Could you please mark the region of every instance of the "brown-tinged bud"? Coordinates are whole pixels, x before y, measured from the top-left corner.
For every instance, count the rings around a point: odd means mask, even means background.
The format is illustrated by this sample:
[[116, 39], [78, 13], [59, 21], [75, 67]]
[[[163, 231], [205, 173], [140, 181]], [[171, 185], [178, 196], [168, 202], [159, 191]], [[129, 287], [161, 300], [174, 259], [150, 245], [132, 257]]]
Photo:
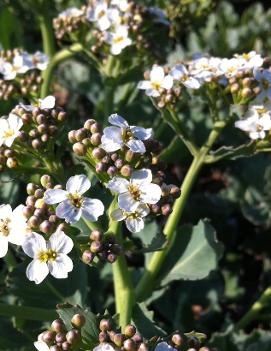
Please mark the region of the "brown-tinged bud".
[[36, 149], [40, 149], [42, 145], [41, 140], [36, 138], [34, 139], [33, 139], [31, 143], [33, 148]]
[[72, 317], [71, 322], [71, 324], [76, 328], [82, 328], [85, 324], [86, 320], [84, 316], [80, 314], [76, 314]]
[[147, 344], [145, 343], [141, 343], [138, 348], [137, 351], [148, 351], [149, 350]]
[[108, 341], [108, 334], [105, 332], [100, 332], [99, 335], [99, 341], [100, 343], [104, 343], [104, 342]]
[[67, 351], [71, 350], [71, 344], [66, 341], [61, 345], [63, 351]]
[[116, 175], [117, 171], [117, 168], [113, 166], [110, 166], [107, 170], [107, 174], [111, 177], [114, 177], [112, 176]]
[[38, 199], [41, 198], [43, 198], [44, 192], [42, 189], [39, 189], [35, 190], [34, 196]]
[[202, 347], [198, 350], [201, 351], [209, 351], [211, 350], [207, 347]]
[[261, 90], [262, 89], [258, 86], [259, 87], [255, 87], [253, 90], [254, 94], [256, 95], [260, 94]]
[[92, 145], [96, 146], [100, 145], [101, 141], [101, 134], [97, 132], [98, 133], [94, 133], [91, 137], [90, 139], [92, 144]]
[[92, 152], [92, 156], [97, 159], [100, 160], [106, 155], [106, 153], [104, 149], [97, 147], [95, 148], [94, 148]]
[[49, 220], [49, 222], [54, 223], [56, 223], [58, 219], [56, 215], [50, 215]]
[[26, 218], [30, 218], [33, 213], [34, 209], [32, 206], [25, 206], [23, 209], [23, 214]]
[[117, 159], [115, 162], [115, 166], [119, 169], [121, 169], [122, 166], [123, 168], [124, 162], [122, 159]]
[[181, 194], [181, 190], [178, 186], [174, 185], [172, 185], [170, 191], [170, 196], [171, 194], [174, 198], [178, 198]]
[[30, 114], [26, 113], [22, 114], [21, 118], [24, 124], [27, 124], [31, 122], [31, 118], [32, 119]]
[[93, 259], [95, 258], [95, 254], [88, 250], [85, 250], [82, 255], [82, 260], [85, 264], [89, 264], [92, 263]]
[[37, 128], [38, 132], [41, 134], [46, 133], [48, 129], [48, 126], [45, 124], [40, 124]]
[[5, 151], [4, 149], [4, 155], [6, 158], [13, 157], [15, 155], [14, 151], [10, 149], [6, 149]]
[[243, 98], [248, 98], [252, 97], [253, 93], [251, 89], [249, 88], [244, 88], [243, 90], [242, 88], [241, 95]]
[[27, 186], [26, 190], [28, 195], [34, 195], [35, 192], [38, 187], [36, 184], [32, 183], [28, 183]]
[[16, 168], [18, 166], [18, 162], [15, 158], [11, 157], [9, 157], [6, 162], [6, 166], [11, 169], [14, 168]]
[[55, 338], [55, 332], [53, 331], [45, 331], [43, 334], [42, 339], [45, 343], [49, 344], [53, 342]]
[[115, 334], [114, 337], [113, 342], [114, 342], [116, 346], [120, 347], [122, 346], [125, 339], [125, 336], [123, 334], [119, 333]]
[[179, 334], [174, 334], [171, 339], [174, 345], [178, 346], [179, 348], [183, 343], [183, 339], [181, 335]]
[[36, 121], [38, 124], [42, 124], [46, 123], [47, 118], [46, 117], [44, 114], [40, 114], [36, 117]]
[[106, 256], [108, 257], [106, 258], [108, 262], [112, 264], [113, 263], [117, 260], [117, 255], [113, 254], [114, 253], [110, 253]]
[[18, 139], [23, 142], [27, 140], [27, 133], [23, 131], [19, 131], [18, 135]]
[[102, 127], [101, 124], [95, 121], [95, 123], [93, 123], [90, 127], [91, 134], [92, 133], [100, 133], [102, 131]]
[[34, 206], [36, 201], [36, 199], [33, 195], [29, 195], [31, 196], [28, 196], [26, 200], [26, 204], [29, 206]]
[[82, 128], [78, 130], [75, 133], [75, 137], [76, 141], [80, 142], [81, 141], [85, 138], [87, 137], [87, 130], [84, 128]]
[[125, 350], [130, 351], [134, 351], [136, 350], [136, 346], [135, 342], [131, 339], [128, 339], [124, 341], [123, 346]]
[[65, 334], [60, 332], [61, 333], [57, 333], [55, 337], [55, 342], [58, 343], [62, 343], [66, 341], [66, 336]]
[[97, 122], [93, 119], [88, 119], [84, 124], [84, 128], [88, 130], [90, 130], [91, 126], [95, 123]]
[[141, 335], [137, 334], [136, 334], [131, 338], [133, 339], [135, 343], [141, 343], [143, 339], [142, 339]]
[[56, 133], [58, 128], [56, 128], [58, 127], [54, 125], [50, 125], [48, 128], [48, 134], [52, 136], [53, 135]]
[[40, 222], [39, 218], [36, 216], [31, 216], [28, 221], [28, 225], [32, 228], [37, 228]]
[[172, 211], [172, 208], [170, 204], [163, 204], [165, 205], [161, 206], [161, 211], [164, 216], [168, 216]]
[[99, 326], [100, 330], [105, 332], [106, 331], [110, 331], [112, 329], [112, 325], [110, 320], [106, 319], [102, 319], [99, 324]]
[[133, 151], [129, 150], [128, 150], [125, 155], [125, 159], [127, 162], [131, 162], [134, 158], [135, 157], [135, 153]]
[[101, 230], [97, 229], [96, 229], [92, 231], [90, 235], [90, 240], [95, 241], [101, 241], [103, 238], [103, 232]]
[[238, 83], [233, 83], [235, 84], [231, 85], [230, 90], [232, 94], [234, 94], [238, 92], [240, 87]]
[[74, 143], [76, 142], [76, 138], [75, 134], [76, 136], [76, 132], [75, 130], [71, 130], [68, 134], [68, 139], [70, 143]]
[[101, 173], [106, 172], [107, 168], [108, 168], [106, 164], [101, 162], [99, 162], [95, 167], [95, 169], [97, 173]]
[[43, 175], [40, 179], [40, 181], [41, 185], [45, 188], [48, 188], [48, 184], [51, 183], [52, 183], [52, 179], [50, 175], [45, 175], [47, 174]]
[[93, 241], [90, 246], [90, 251], [93, 253], [98, 253], [102, 251], [103, 246], [101, 242], [99, 241]]
[[243, 87], [251, 87], [253, 80], [252, 78], [248, 77], [247, 77], [243, 79], [242, 82]]
[[46, 234], [48, 234], [52, 232], [54, 228], [54, 227], [53, 223], [48, 220], [46, 220], [42, 222], [39, 227], [40, 231]]
[[126, 336], [130, 338], [132, 337], [136, 334], [136, 330], [135, 326], [130, 324], [131, 325], [127, 325], [124, 330], [125, 337]]
[[82, 144], [83, 144], [87, 147], [93, 146], [92, 145], [90, 138], [85, 138], [82, 140]]
[[87, 151], [87, 147], [83, 144], [79, 142], [75, 143], [73, 146], [73, 150], [75, 154], [79, 156], [83, 156], [85, 155]]
[[69, 331], [68, 331], [66, 335], [66, 340], [72, 345], [74, 345], [78, 343], [79, 340], [80, 342], [80, 332], [78, 330], [74, 329], [73, 329]]
[[57, 120], [60, 122], [64, 122], [67, 118], [67, 113], [64, 111], [60, 111], [57, 116]]
[[56, 332], [57, 333], [65, 331], [65, 327], [64, 323], [62, 319], [57, 319], [53, 321], [51, 325], [52, 330]]
[[121, 175], [125, 177], [130, 177], [132, 173], [133, 169], [130, 165], [124, 165], [120, 170]]
[[115, 162], [118, 158], [119, 157], [117, 153], [113, 153], [110, 157], [113, 162]]
[[50, 137], [49, 138], [49, 134], [46, 133], [42, 135], [41, 136], [41, 141], [44, 143], [48, 142], [48, 141]]

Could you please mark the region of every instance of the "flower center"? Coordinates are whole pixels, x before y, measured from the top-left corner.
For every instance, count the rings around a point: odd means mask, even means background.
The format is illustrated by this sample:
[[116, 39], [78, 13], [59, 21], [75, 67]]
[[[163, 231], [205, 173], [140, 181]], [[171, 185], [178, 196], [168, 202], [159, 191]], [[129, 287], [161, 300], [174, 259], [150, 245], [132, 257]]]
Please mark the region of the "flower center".
[[262, 86], [265, 90], [269, 89], [270, 85], [269, 81], [265, 79], [263, 79], [262, 82]]
[[114, 38], [113, 41], [114, 44], [117, 44], [123, 41], [124, 39], [124, 37], [122, 36], [118, 36]]
[[51, 249], [50, 249], [46, 251], [43, 251], [39, 252], [38, 257], [38, 258], [40, 261], [45, 263], [49, 261], [55, 261], [57, 257], [57, 252]]
[[105, 10], [101, 10], [98, 14], [98, 19], [100, 19], [104, 16], [106, 15], [106, 14]]
[[8, 236], [10, 231], [9, 227], [9, 223], [12, 221], [8, 218], [4, 219], [1, 219], [0, 222], [0, 232], [3, 236], [7, 237]]
[[8, 128], [4, 133], [4, 138], [8, 138], [13, 137], [15, 133], [14, 130], [13, 130], [10, 128]]
[[133, 200], [139, 201], [141, 193], [141, 192], [138, 186], [134, 184], [130, 184], [128, 187], [128, 190], [133, 198], [135, 199]]
[[68, 196], [69, 200], [70, 200], [73, 207], [77, 208], [81, 208], [83, 204], [84, 198], [82, 195], [77, 192], [73, 193], [69, 193]]
[[122, 139], [124, 143], [126, 143], [130, 140], [133, 139], [133, 134], [129, 128], [123, 128], [122, 131]]
[[250, 60], [250, 54], [248, 53], [243, 53], [242, 56], [242, 58], [246, 60]]
[[187, 76], [189, 75], [183, 74], [180, 79], [183, 83], [184, 82], [187, 81], [189, 77]]
[[269, 111], [265, 108], [257, 108], [256, 110], [259, 115], [262, 115], [266, 113], [267, 112]]
[[257, 124], [256, 127], [257, 132], [260, 132], [264, 129], [262, 125]]
[[161, 83], [156, 81], [152, 82], [151, 81], [151, 85], [154, 90], [159, 90], [161, 87]]

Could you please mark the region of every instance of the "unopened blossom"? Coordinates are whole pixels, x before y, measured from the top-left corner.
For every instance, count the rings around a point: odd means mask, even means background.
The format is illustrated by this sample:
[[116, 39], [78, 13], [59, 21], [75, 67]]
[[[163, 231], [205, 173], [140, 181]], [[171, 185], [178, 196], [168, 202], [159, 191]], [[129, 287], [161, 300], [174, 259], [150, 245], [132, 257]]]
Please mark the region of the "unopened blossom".
[[129, 38], [129, 34], [127, 26], [118, 26], [114, 32], [107, 32], [105, 35], [105, 40], [110, 46], [110, 52], [114, 55], [119, 55], [126, 47], [131, 45], [133, 41]]
[[73, 241], [64, 232], [59, 230], [51, 235], [47, 242], [43, 237], [43, 236], [34, 232], [28, 235], [22, 246], [23, 252], [34, 260], [27, 266], [26, 275], [29, 280], [39, 284], [44, 280], [49, 273], [57, 279], [63, 279], [68, 277], [68, 273], [72, 271], [73, 267], [73, 263], [67, 254], [73, 249]]
[[[93, 351], [115, 351], [115, 349], [108, 343], [102, 343], [97, 346], [93, 348]], [[41, 351], [43, 350], [38, 350]]]
[[39, 351], [50, 351], [50, 349], [48, 345], [43, 341], [39, 340], [41, 341], [38, 341], [34, 342], [34, 344], [35, 348]]
[[115, 221], [125, 221], [125, 223], [127, 228], [130, 232], [135, 233], [140, 232], [144, 227], [144, 220], [143, 218], [147, 216], [150, 212], [150, 210], [148, 206], [144, 204], [138, 206], [136, 210], [133, 212], [128, 212], [121, 209], [120, 208], [115, 210], [111, 213], [111, 218]]
[[108, 5], [107, 1], [104, 1], [100, 0], [102, 1], [97, 1], [93, 7], [92, 6], [88, 7], [86, 15], [86, 17], [88, 21], [96, 23], [97, 26], [101, 31], [105, 31], [109, 29], [112, 23], [116, 24], [120, 22], [120, 18], [118, 9], [116, 8], [109, 8]]
[[267, 132], [270, 131], [271, 127], [271, 114], [270, 110], [263, 105], [259, 105], [255, 106], [251, 106], [247, 114], [247, 118], [246, 119], [235, 122], [235, 127], [236, 127], [248, 133], [250, 138], [253, 140], [262, 139], [266, 138], [265, 137]]
[[3, 118], [5, 117], [0, 118], [0, 146], [4, 144], [5, 145], [9, 147], [11, 146], [18, 135], [20, 130], [23, 125], [22, 119], [18, 116], [12, 113], [10, 113], [8, 117], [9, 118]]
[[53, 109], [55, 106], [55, 102], [56, 100], [54, 96], [49, 95], [43, 99], [38, 99], [38, 101], [37, 102], [30, 105], [26, 105], [22, 103], [20, 103], [20, 106], [24, 108], [26, 111], [31, 112], [37, 107], [38, 107], [43, 110], [44, 109]]
[[144, 80], [139, 82], [138, 84], [138, 88], [146, 91], [146, 95], [154, 97], [156, 97], [160, 96], [163, 91], [163, 90], [167, 90], [172, 88], [173, 84], [173, 77], [170, 75], [165, 75], [165, 73], [163, 67], [156, 65], [154, 65], [150, 73], [150, 80]]
[[59, 13], [58, 17], [61, 18], [65, 19], [71, 17], [78, 17], [84, 14], [83, 10], [79, 9], [75, 7], [71, 7], [69, 8], [68, 8], [60, 13]]
[[143, 141], [149, 139], [152, 135], [152, 129], [150, 128], [146, 129], [141, 127], [135, 126], [129, 126], [128, 122], [122, 117], [117, 114], [111, 114], [108, 119], [109, 123], [113, 125], [104, 129], [103, 134], [101, 141], [101, 146], [105, 151], [109, 152], [113, 152], [123, 148], [125, 145], [132, 151], [136, 153], [145, 153], [146, 149]]
[[25, 52], [21, 53], [23, 54], [16, 54], [13, 59], [11, 63], [6, 61], [3, 65], [3, 72], [4, 80], [12, 80], [16, 78], [17, 74], [22, 74], [26, 73], [29, 69], [32, 69], [32, 62], [31, 58], [29, 54]]
[[81, 174], [70, 177], [66, 185], [66, 190], [60, 189], [47, 189], [44, 195], [44, 199], [45, 203], [50, 205], [55, 204], [59, 204], [56, 208], [56, 213], [57, 217], [65, 219], [66, 222], [72, 224], [78, 222], [80, 219], [82, 217], [92, 222], [97, 221], [99, 216], [101, 216], [104, 212], [104, 206], [102, 202], [97, 199], [93, 199], [83, 196], [84, 193], [88, 191], [91, 186], [91, 182], [85, 175]]
[[170, 73], [172, 77], [176, 80], [181, 82], [184, 86], [190, 89], [196, 89], [200, 88], [200, 84], [199, 81], [192, 76], [190, 74], [186, 67], [182, 64], [179, 64], [172, 68], [172, 69]]
[[[177, 349], [176, 349], [167, 343], [165, 342], [161, 342], [155, 347], [154, 351], [177, 351]], [[40, 350], [38, 351], [42, 351], [44, 350]]]
[[261, 55], [256, 53], [256, 51], [249, 51], [251, 52], [240, 54], [235, 54], [234, 57], [241, 60], [242, 64], [245, 67], [243, 68], [249, 69], [260, 68], [263, 64], [264, 59], [263, 59]]
[[259, 69], [255, 69], [253, 73], [255, 78], [259, 83], [259, 84], [261, 91], [259, 95], [257, 97], [257, 101], [259, 101], [263, 102], [266, 100], [271, 100], [271, 71], [264, 69], [263, 70]]
[[46, 69], [48, 65], [49, 61], [49, 59], [47, 55], [39, 51], [38, 51], [32, 55], [32, 58], [33, 68], [36, 68], [42, 71]]
[[23, 214], [23, 210], [24, 206], [20, 205], [13, 210], [9, 204], [5, 205], [0, 205], [0, 258], [4, 257], [8, 251], [8, 242], [17, 245], [22, 245], [28, 233], [27, 220]]
[[131, 178], [128, 180], [124, 178], [120, 177], [114, 177], [106, 186], [114, 193], [118, 194], [118, 204], [121, 209], [127, 212], [135, 212], [140, 205], [149, 204], [156, 204], [160, 200], [161, 196], [161, 188], [156, 184], [152, 183], [152, 173], [150, 169], [144, 169], [133, 172]]

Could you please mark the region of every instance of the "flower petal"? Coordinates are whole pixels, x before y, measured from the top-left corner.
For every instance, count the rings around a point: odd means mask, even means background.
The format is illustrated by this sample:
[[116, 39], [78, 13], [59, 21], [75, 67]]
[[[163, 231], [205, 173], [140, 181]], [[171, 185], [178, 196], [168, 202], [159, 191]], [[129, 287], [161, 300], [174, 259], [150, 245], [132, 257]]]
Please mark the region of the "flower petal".
[[66, 222], [72, 224], [78, 222], [82, 214], [82, 212], [81, 208], [77, 208], [73, 206], [72, 205], [70, 201], [71, 200], [65, 200], [58, 205], [56, 209], [56, 213], [57, 217], [65, 219]]
[[0, 234], [0, 258], [4, 257], [4, 255], [5, 257], [8, 251], [8, 238]]
[[74, 245], [72, 239], [68, 236], [62, 231], [59, 230], [52, 234], [49, 239], [49, 247], [59, 253], [67, 254], [72, 250]]
[[153, 132], [152, 128], [144, 128], [136, 126], [131, 126], [131, 128], [130, 128], [134, 136], [135, 137], [140, 140], [146, 140], [152, 137]]
[[139, 204], [139, 202], [134, 199], [129, 192], [125, 192], [125, 193], [120, 194], [118, 198], [118, 203], [120, 208], [128, 212], [134, 212], [137, 208]]
[[103, 215], [104, 211], [104, 206], [102, 202], [100, 200], [96, 199], [85, 198], [83, 203], [82, 210], [82, 216], [88, 220], [92, 222], [96, 222], [97, 221], [99, 216]]
[[26, 238], [23, 243], [22, 246], [23, 251], [30, 257], [33, 258], [35, 258], [39, 252], [44, 251], [47, 249], [46, 242], [42, 235], [32, 232], [33, 233], [27, 235]]
[[171, 75], [167, 75], [167, 77], [166, 75], [161, 85], [162, 88], [167, 89], [171, 89], [173, 85], [173, 77]]
[[141, 193], [140, 199], [145, 203], [150, 204], [155, 204], [160, 200], [162, 192], [160, 186], [156, 185], [158, 184], [150, 183], [152, 184], [144, 185], [140, 187]]
[[116, 193], [122, 193], [127, 192], [128, 186], [129, 186], [129, 182], [127, 179], [120, 177], [114, 177], [113, 179], [108, 182], [107, 187], [109, 189], [113, 192]]
[[3, 204], [1, 205], [0, 206], [0, 219], [4, 219], [9, 218], [12, 216], [12, 209], [10, 205], [8, 204]]
[[110, 217], [115, 221], [121, 221], [125, 219], [127, 217], [124, 215], [124, 211], [119, 208], [111, 212]]
[[129, 218], [129, 215], [125, 221], [126, 225], [128, 230], [133, 233], [137, 233], [141, 231], [144, 227], [144, 221], [143, 219], [139, 217], [135, 218], [131, 216]]
[[60, 189], [49, 189], [45, 191], [44, 195], [44, 199], [45, 203], [50, 205], [59, 203], [67, 199], [67, 195], [68, 195], [67, 191]]
[[83, 174], [79, 175], [77, 175], [70, 177], [68, 181], [67, 180], [66, 188], [68, 192], [73, 194], [74, 193], [79, 192], [77, 193], [81, 194], [85, 193], [91, 186], [91, 183], [87, 176]]
[[47, 264], [44, 262], [39, 261], [41, 260], [35, 259], [27, 266], [26, 273], [27, 278], [31, 281], [34, 281], [36, 284], [40, 284], [46, 277], [49, 274], [49, 270]]
[[152, 69], [150, 73], [150, 80], [155, 82], [162, 82], [162, 79], [163, 81], [165, 75], [164, 70], [161, 66], [154, 65], [152, 68]]
[[150, 169], [141, 169], [141, 170], [133, 172], [131, 178], [131, 182], [136, 184], [140, 186], [144, 184], [148, 185], [149, 184], [152, 182], [152, 173]]
[[52, 276], [53, 276], [58, 279], [63, 279], [68, 277], [68, 273], [72, 271], [73, 269], [73, 263], [71, 259], [66, 255], [62, 253], [60, 253], [54, 261], [49, 261], [48, 264], [49, 270]]
[[142, 154], [146, 152], [146, 149], [144, 144], [141, 140], [137, 140], [133, 139], [127, 142], [129, 143], [126, 144], [132, 152], [137, 153], [138, 153]]
[[54, 108], [56, 100], [54, 96], [49, 95], [49, 96], [45, 97], [47, 98], [41, 99], [39, 100], [39, 104], [41, 109], [50, 109]]
[[23, 126], [23, 122], [21, 118], [15, 114], [11, 113], [10, 113], [8, 118], [8, 122], [11, 129], [15, 131], [19, 131], [22, 126]]
[[115, 113], [116, 114], [111, 114], [108, 119], [108, 122], [113, 125], [116, 126], [120, 127], [121, 128], [125, 128], [129, 127], [129, 125], [127, 121], [122, 117], [119, 115]]
[[138, 89], [140, 89], [144, 90], [151, 89], [152, 86], [150, 81], [146, 80], [142, 81], [140, 81], [137, 86]]

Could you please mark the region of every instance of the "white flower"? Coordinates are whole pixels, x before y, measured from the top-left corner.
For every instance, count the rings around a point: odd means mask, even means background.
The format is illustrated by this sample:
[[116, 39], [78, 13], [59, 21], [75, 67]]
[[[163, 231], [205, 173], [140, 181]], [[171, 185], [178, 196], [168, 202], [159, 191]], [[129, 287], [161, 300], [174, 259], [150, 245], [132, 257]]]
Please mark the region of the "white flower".
[[[106, 343], [102, 343], [100, 344], [94, 348], [93, 347], [93, 351], [115, 351], [115, 350], [110, 344]], [[40, 350], [38, 351], [42, 351], [44, 350]]]
[[248, 69], [260, 68], [263, 64], [264, 59], [262, 58], [260, 54], [258, 54], [254, 51], [249, 51], [251, 52], [240, 54], [242, 55], [236, 54], [233, 56], [239, 59], [241, 59], [245, 68]]
[[243, 58], [233, 58], [229, 59], [225, 58], [221, 60], [219, 67], [219, 68], [224, 75], [228, 78], [236, 76], [237, 73], [244, 70], [245, 69], [244, 60]]
[[175, 80], [179, 81], [186, 87], [190, 89], [196, 89], [200, 88], [200, 84], [198, 80], [191, 76], [186, 67], [182, 64], [179, 64], [172, 68], [170, 74]]
[[12, 211], [11, 205], [0, 205], [0, 257], [4, 257], [7, 253], [8, 249], [8, 242], [17, 245], [22, 245], [25, 239], [28, 232], [27, 221], [23, 214], [22, 210], [23, 210], [24, 206], [20, 205]]
[[34, 342], [34, 344], [35, 348], [39, 351], [50, 351], [50, 349], [48, 345], [43, 341], [38, 341]]
[[[178, 351], [167, 343], [165, 342], [160, 342], [155, 348], [154, 351]], [[44, 350], [39, 350], [42, 351]]]
[[60, 18], [64, 18], [65, 19], [71, 17], [78, 17], [84, 14], [84, 12], [82, 10], [75, 7], [71, 7], [69, 8], [68, 8], [64, 11], [60, 12], [62, 13], [59, 13], [58, 17]]
[[12, 63], [7, 62], [3, 64], [3, 70], [4, 80], [12, 80], [16, 78], [17, 74], [23, 74], [27, 72], [28, 70], [33, 68], [33, 66], [30, 55], [28, 53], [24, 52], [22, 54], [18, 54], [13, 57]]
[[263, 101], [267, 99], [271, 100], [271, 71], [267, 70], [255, 69], [253, 73], [255, 78], [259, 83], [261, 90], [260, 94], [257, 97], [257, 101]]
[[219, 69], [219, 67], [221, 60], [220, 58], [212, 57], [207, 57], [201, 56], [196, 58], [192, 61], [190, 66], [189, 69], [190, 74], [196, 79], [201, 82], [210, 82], [212, 79], [217, 77], [221, 75], [222, 73]]
[[28, 112], [33, 112], [33, 110], [37, 107], [38, 107], [43, 110], [44, 109], [51, 109], [55, 107], [55, 101], [56, 101], [55, 97], [50, 95], [43, 99], [39, 99], [37, 103], [35, 104], [30, 105], [26, 105], [22, 103], [18, 104]]
[[145, 153], [146, 149], [144, 144], [142, 140], [148, 140], [152, 135], [152, 128], [146, 129], [141, 127], [133, 126], [129, 126], [126, 120], [117, 114], [111, 114], [108, 119], [109, 123], [113, 125], [113, 127], [105, 127], [103, 135], [101, 141], [101, 147], [108, 152], [112, 152], [116, 151], [120, 149], [125, 145], [132, 151], [136, 153]]
[[73, 261], [66, 255], [73, 249], [73, 241], [62, 231], [57, 231], [51, 235], [48, 241], [45, 241], [42, 235], [33, 232], [27, 236], [22, 246], [23, 251], [34, 260], [27, 266], [26, 273], [28, 279], [35, 282], [37, 284], [41, 283], [49, 273], [57, 279], [63, 279], [68, 277], [68, 273], [72, 271], [73, 267]]
[[172, 88], [173, 84], [173, 79], [171, 75], [165, 75], [164, 69], [160, 66], [156, 65], [154, 65], [150, 73], [150, 80], [146, 80], [138, 82], [138, 88], [144, 90], [146, 90], [146, 95], [154, 97], [156, 97], [160, 96], [161, 92], [165, 89], [167, 90]]
[[56, 208], [56, 215], [60, 218], [64, 218], [66, 222], [73, 224], [80, 220], [81, 216], [90, 221], [93, 222], [97, 221], [99, 216], [101, 216], [104, 212], [104, 205], [100, 200], [96, 199], [92, 199], [82, 196], [90, 187], [91, 183], [85, 175], [81, 174], [70, 177], [66, 185], [66, 190], [58, 189], [47, 189], [44, 195], [44, 199], [45, 203], [50, 205], [60, 203]]
[[110, 46], [110, 52], [114, 55], [118, 55], [121, 53], [123, 49], [132, 44], [132, 40], [128, 37], [129, 34], [127, 26], [118, 26], [115, 30], [114, 32], [109, 32], [105, 33], [105, 40]]
[[138, 206], [136, 210], [133, 212], [127, 212], [119, 208], [119, 209], [114, 210], [111, 214], [111, 218], [115, 221], [121, 221], [125, 220], [125, 223], [127, 228], [130, 232], [135, 233], [140, 232], [144, 227], [144, 222], [143, 218], [147, 216], [150, 212], [150, 210], [148, 206], [144, 204]]
[[106, 1], [97, 1], [94, 5], [93, 7], [88, 7], [86, 17], [88, 21], [97, 23], [97, 27], [102, 31], [109, 29], [112, 23], [116, 24], [120, 22], [120, 18], [119, 11], [115, 8], [108, 8], [108, 5]]
[[269, 108], [267, 107], [269, 105], [255, 105], [251, 107], [246, 115], [246, 119], [235, 122], [235, 127], [236, 127], [248, 133], [250, 138], [253, 140], [264, 139], [267, 131], [271, 130], [271, 113]]
[[14, 114], [10, 113], [8, 117], [9, 118], [0, 118], [0, 146], [4, 144], [5, 145], [9, 147], [11, 147], [11, 146], [18, 135], [20, 130], [23, 125], [22, 119], [18, 116]]
[[160, 200], [161, 196], [161, 188], [156, 184], [152, 183], [152, 173], [150, 169], [144, 169], [137, 171], [133, 172], [130, 180], [123, 178], [119, 177], [115, 177], [108, 183], [107, 187], [113, 192], [119, 194], [118, 199], [118, 204], [121, 209], [127, 212], [135, 212], [140, 204], [156, 204]]
[[32, 55], [32, 62], [34, 67], [32, 68], [36, 68], [42, 71], [46, 69], [48, 65], [49, 61], [49, 59], [47, 55], [39, 51], [36, 52], [36, 53]]

